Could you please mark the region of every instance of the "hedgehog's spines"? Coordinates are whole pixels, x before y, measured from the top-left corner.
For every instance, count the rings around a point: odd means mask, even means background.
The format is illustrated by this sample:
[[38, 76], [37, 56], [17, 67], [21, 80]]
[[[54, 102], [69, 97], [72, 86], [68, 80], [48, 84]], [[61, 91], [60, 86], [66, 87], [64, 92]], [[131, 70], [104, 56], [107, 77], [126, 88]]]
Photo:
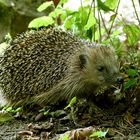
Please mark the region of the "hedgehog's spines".
[[[114, 52], [110, 48], [86, 41], [78, 38], [73, 35], [69, 32], [64, 31], [60, 29], [50, 27], [50, 28], [38, 30], [29, 31], [17, 36], [11, 43], [7, 50], [5, 52], [3, 57], [1, 61], [1, 66], [2, 70], [0, 74], [0, 86], [2, 89], [4, 95], [10, 103], [15, 105], [18, 104], [24, 105], [30, 102], [35, 102], [39, 104], [45, 104], [50, 103], [57, 102], [61, 100], [70, 98], [74, 96], [92, 96], [98, 87], [112, 82], [109, 77], [114, 76], [114, 73], [118, 73], [118, 67]], [[108, 69], [108, 73], [105, 73], [105, 76], [100, 73], [98, 73], [97, 68], [99, 64], [102, 65]]]

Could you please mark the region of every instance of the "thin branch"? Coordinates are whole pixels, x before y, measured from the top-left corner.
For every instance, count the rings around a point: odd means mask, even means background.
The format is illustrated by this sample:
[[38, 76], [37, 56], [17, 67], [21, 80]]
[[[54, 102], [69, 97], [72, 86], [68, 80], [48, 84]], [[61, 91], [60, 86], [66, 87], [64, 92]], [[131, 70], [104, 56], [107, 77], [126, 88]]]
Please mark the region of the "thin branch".
[[113, 25], [115, 21], [118, 11], [119, 6], [120, 4], [120, 0], [118, 2], [118, 4], [116, 10], [116, 12], [114, 13], [116, 13], [111, 25], [110, 29], [109, 30], [107, 38], [109, 38], [109, 37], [111, 33], [111, 31], [113, 27]]
[[109, 31], [108, 30], [105, 24], [105, 22], [102, 15], [101, 11], [99, 9], [99, 13], [104, 27], [107, 34], [108, 34]]
[[[99, 12], [103, 25], [104, 28], [108, 36], [109, 36], [109, 32], [105, 24], [105, 22], [102, 15], [101, 11], [99, 9]], [[111, 39], [109, 39], [111, 44], [112, 46], [113, 44], [113, 43]]]
[[[93, 40], [95, 43], [95, 27], [96, 29], [95, 25], [96, 27], [95, 23], [93, 28], [94, 30], [94, 36]], [[95, 9], [96, 5], [95, 0], [94, 1], [94, 7], [93, 12], [95, 18]]]
[[138, 21], [139, 23], [140, 26], [140, 20], [135, 6], [134, 1], [135, 0], [132, 0], [133, 7]]
[[[82, 13], [81, 18], [81, 22], [83, 19], [83, 4], [82, 0], [80, 0], [81, 8], [82, 8], [82, 12], [81, 15]], [[82, 35], [84, 31], [83, 30], [82, 28]]]
[[99, 34], [100, 38], [99, 36], [99, 42], [100, 44], [102, 39], [101, 36], [101, 25], [99, 12], [100, 10], [98, 8], [98, 17], [99, 25], [98, 23]]
[[95, 0], [92, 0], [89, 11], [86, 21], [86, 25], [87, 23], [92, 9], [92, 6]]

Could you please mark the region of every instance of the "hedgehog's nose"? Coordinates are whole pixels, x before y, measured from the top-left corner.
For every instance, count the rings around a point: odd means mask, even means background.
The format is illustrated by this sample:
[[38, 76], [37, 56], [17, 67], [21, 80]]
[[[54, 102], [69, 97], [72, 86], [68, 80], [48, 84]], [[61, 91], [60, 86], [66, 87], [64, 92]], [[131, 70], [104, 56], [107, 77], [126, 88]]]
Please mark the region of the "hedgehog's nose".
[[122, 82], [124, 81], [122, 76], [120, 76], [116, 78], [115, 82], [118, 84], [124, 83]]

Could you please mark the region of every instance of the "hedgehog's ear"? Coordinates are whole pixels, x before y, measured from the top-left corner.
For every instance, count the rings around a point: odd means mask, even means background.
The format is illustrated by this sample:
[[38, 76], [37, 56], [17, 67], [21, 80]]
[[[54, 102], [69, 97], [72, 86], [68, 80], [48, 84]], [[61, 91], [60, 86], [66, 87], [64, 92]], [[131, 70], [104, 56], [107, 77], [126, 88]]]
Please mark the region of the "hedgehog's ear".
[[82, 70], [85, 66], [87, 62], [87, 55], [83, 54], [80, 54], [79, 57], [80, 63], [80, 67]]

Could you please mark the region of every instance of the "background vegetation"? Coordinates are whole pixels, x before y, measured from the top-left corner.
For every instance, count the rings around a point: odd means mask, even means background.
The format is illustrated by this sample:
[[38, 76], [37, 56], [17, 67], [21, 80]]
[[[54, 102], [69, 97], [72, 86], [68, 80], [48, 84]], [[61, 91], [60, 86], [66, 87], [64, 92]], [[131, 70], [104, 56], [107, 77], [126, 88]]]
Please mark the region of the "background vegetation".
[[[124, 77], [124, 81], [119, 88], [114, 91], [115, 96], [115, 100], [121, 100], [126, 101], [128, 109], [131, 113], [139, 109], [140, 105], [140, 47], [140, 14], [136, 7], [136, 1], [130, 0], [133, 6], [136, 22], [128, 22], [127, 19], [123, 20], [119, 17], [118, 13], [121, 0], [81, 0], [81, 4], [79, 8], [75, 9], [72, 9], [65, 6], [68, 0], [57, 0], [49, 1], [43, 0], [39, 1], [35, 0], [0, 0], [0, 16], [1, 14], [0, 23], [0, 40], [1, 42], [5, 41], [9, 42], [9, 38], [5, 37], [8, 32], [13, 39], [17, 34], [24, 31], [34, 29], [38, 30], [42, 27], [55, 26], [66, 30], [70, 30], [72, 33], [81, 38], [98, 43], [110, 45], [114, 47], [120, 60], [121, 71]], [[21, 111], [21, 107], [15, 110], [12, 108], [7, 107], [3, 109], [14, 114]], [[105, 133], [99, 130], [101, 136], [109, 131], [105, 131]], [[134, 104], [134, 109], [130, 111], [129, 108]], [[131, 119], [128, 116], [128, 119], [131, 123]], [[140, 1], [138, 1], [139, 5], [138, 7], [140, 8]], [[49, 111], [43, 110], [44, 113]], [[80, 133], [78, 129], [78, 134]], [[100, 136], [95, 134], [93, 135]]]

